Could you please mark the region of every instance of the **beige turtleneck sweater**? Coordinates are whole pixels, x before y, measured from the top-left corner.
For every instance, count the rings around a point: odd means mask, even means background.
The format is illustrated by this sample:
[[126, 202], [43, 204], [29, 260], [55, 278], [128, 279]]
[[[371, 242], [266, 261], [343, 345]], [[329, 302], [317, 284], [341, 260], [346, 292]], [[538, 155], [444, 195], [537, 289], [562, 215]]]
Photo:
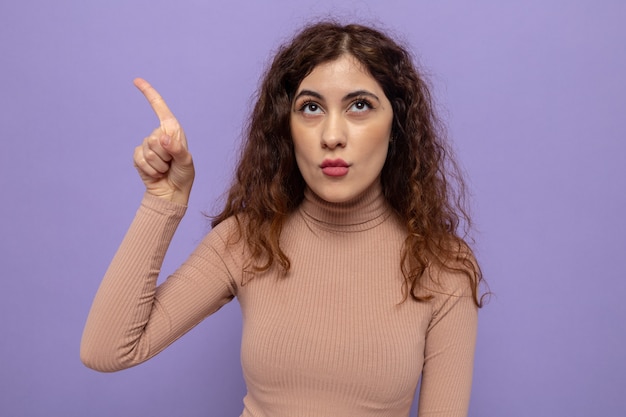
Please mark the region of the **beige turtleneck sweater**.
[[152, 357], [233, 298], [238, 297], [243, 313], [242, 365], [248, 392], [244, 400], [243, 417], [348, 416], [407, 417], [421, 375], [419, 417], [466, 417], [469, 401], [478, 313], [466, 278], [460, 274], [440, 273], [441, 286], [431, 284], [433, 299], [426, 302], [402, 301], [401, 249], [406, 232], [393, 214], [377, 184], [353, 202], [342, 204], [329, 204], [308, 191], [301, 206], [286, 222], [281, 237], [281, 246], [291, 260], [291, 269], [284, 278], [276, 267], [251, 279], [244, 239], [229, 245], [237, 225], [232, 218], [215, 227], [176, 272], [157, 288], [156, 284], [164, 253], [186, 208], [146, 195], [129, 230], [111, 264], [96, 295], [82, 338], [81, 357], [85, 365], [100, 371], [114, 371], [134, 366]]

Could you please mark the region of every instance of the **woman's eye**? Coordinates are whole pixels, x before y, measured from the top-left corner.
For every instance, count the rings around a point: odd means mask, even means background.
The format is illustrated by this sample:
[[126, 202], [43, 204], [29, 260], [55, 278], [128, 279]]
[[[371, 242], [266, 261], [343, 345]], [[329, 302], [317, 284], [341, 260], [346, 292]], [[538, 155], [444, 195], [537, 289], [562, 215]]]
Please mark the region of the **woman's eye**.
[[311, 102], [306, 102], [308, 103], [304, 103], [300, 108], [300, 111], [306, 114], [317, 114], [321, 112], [320, 106], [315, 103]]
[[350, 110], [356, 112], [361, 112], [366, 111], [372, 108], [372, 106], [370, 102], [366, 100], [360, 100], [355, 101], [352, 105], [351, 104]]

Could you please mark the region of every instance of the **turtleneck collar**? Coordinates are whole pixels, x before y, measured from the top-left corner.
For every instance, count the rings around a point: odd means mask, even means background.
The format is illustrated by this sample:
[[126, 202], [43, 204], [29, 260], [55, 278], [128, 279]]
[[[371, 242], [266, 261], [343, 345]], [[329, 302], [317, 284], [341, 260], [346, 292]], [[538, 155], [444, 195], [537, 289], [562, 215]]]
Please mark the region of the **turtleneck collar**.
[[300, 211], [307, 220], [325, 229], [341, 231], [356, 232], [371, 229], [386, 220], [393, 213], [382, 192], [382, 186], [378, 180], [360, 195], [352, 200], [342, 203], [331, 203], [322, 199], [307, 187], [304, 193], [304, 199], [300, 207]]

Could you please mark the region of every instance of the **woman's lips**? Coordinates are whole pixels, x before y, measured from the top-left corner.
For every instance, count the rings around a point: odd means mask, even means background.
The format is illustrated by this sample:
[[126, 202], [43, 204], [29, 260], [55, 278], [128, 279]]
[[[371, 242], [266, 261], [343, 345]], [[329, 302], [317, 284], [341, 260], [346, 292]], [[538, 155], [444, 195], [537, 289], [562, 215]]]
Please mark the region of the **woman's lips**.
[[325, 175], [333, 177], [339, 177], [344, 176], [348, 173], [349, 169], [349, 164], [341, 159], [336, 159], [332, 160], [328, 159], [323, 161], [323, 162], [320, 166], [322, 171]]
[[338, 177], [346, 175], [348, 173], [349, 167], [324, 167], [326, 168], [322, 168], [322, 172], [326, 175], [334, 177]]

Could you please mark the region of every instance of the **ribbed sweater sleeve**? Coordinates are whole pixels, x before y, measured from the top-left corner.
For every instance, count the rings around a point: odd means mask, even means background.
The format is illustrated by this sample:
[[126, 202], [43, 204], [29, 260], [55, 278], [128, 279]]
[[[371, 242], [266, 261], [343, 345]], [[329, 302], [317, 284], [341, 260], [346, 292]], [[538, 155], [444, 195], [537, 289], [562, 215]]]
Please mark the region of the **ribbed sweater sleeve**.
[[445, 273], [439, 282], [442, 286], [434, 298], [434, 311], [426, 335], [423, 367], [420, 392], [418, 417], [466, 417], [468, 411], [471, 391], [474, 355], [477, 329], [478, 309], [473, 300], [467, 278], [459, 273]]
[[[235, 291], [228, 278], [228, 272], [220, 266], [220, 260], [202, 259], [213, 253], [202, 243], [190, 258], [196, 258], [196, 265], [218, 264], [216, 268], [207, 268], [203, 272], [191, 266], [189, 261], [157, 288], [157, 281], [163, 260], [171, 240], [186, 208], [146, 194], [136, 215], [109, 267], [97, 292], [84, 329], [81, 344], [81, 359], [86, 366], [99, 371], [112, 372], [136, 365], [154, 356], [232, 298]], [[216, 279], [207, 279], [205, 273], [214, 273]]]

